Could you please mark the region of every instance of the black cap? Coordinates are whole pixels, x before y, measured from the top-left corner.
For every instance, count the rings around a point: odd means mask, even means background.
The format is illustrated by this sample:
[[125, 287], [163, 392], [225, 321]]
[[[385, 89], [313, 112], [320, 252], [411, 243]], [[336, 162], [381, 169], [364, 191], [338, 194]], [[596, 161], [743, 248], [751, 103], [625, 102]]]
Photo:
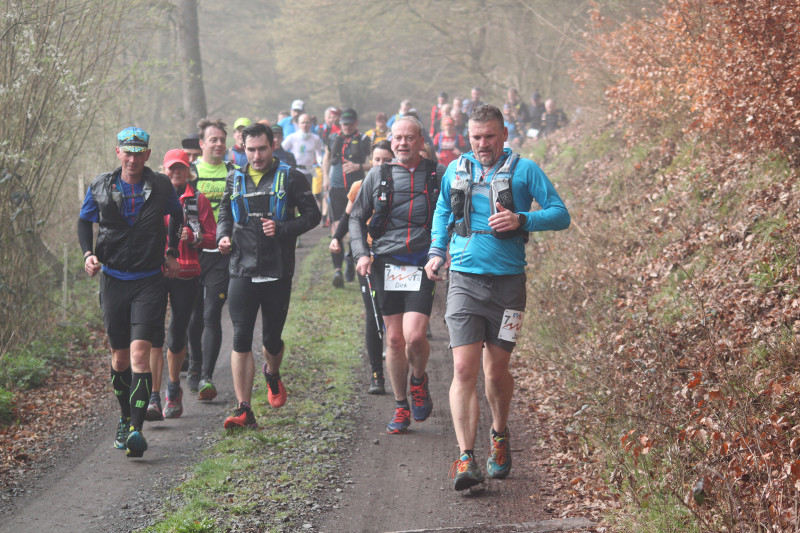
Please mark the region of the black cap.
[[200, 149], [199, 140], [199, 134], [194, 133], [189, 135], [181, 141], [182, 147], [184, 149]]
[[351, 124], [357, 122], [357, 114], [355, 110], [351, 108], [346, 108], [342, 113], [340, 119], [340, 124]]
[[448, 96], [446, 92], [440, 92], [438, 96], [439, 97], [446, 99], [448, 98]]
[[281, 135], [285, 134], [284, 133], [282, 126], [281, 126], [278, 124], [273, 124], [275, 125], [271, 125], [271, 128], [274, 133], [278, 133]]

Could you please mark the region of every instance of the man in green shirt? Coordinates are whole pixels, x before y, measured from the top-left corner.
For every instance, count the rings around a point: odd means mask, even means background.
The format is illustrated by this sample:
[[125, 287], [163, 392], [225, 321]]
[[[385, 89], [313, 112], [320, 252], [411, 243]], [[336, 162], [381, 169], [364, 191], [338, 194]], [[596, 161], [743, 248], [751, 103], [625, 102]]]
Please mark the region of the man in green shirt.
[[[199, 393], [199, 400], [212, 400], [218, 395], [212, 379], [222, 340], [221, 313], [227, 298], [229, 278], [229, 255], [222, 255], [217, 248], [213, 250], [202, 250], [199, 260], [201, 271], [201, 294], [190, 321], [188, 333], [190, 358], [187, 382], [190, 391]], [[199, 143], [203, 155], [193, 163], [193, 174], [198, 177], [191, 184], [197, 191], [201, 192], [209, 199], [216, 220], [218, 220], [220, 202], [223, 196], [228, 171], [236, 166], [223, 160], [226, 154], [226, 135], [225, 124], [220, 119], [214, 120], [204, 119], [198, 122]]]

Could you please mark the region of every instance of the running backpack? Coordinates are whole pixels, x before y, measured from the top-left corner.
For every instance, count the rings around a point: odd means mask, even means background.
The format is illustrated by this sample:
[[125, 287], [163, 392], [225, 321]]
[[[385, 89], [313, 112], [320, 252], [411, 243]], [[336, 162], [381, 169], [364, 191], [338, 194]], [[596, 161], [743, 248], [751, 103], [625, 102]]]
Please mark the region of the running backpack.
[[[270, 191], [257, 191], [249, 193], [246, 191], [245, 174], [239, 169], [235, 169], [233, 188], [231, 196], [231, 207], [234, 221], [239, 224], [246, 224], [251, 217], [258, 218], [271, 218], [278, 221], [285, 221], [291, 218], [287, 207], [286, 188], [290, 167], [281, 161], [275, 174]], [[260, 206], [260, 211], [251, 211], [250, 206], [251, 201]], [[258, 200], [262, 200], [259, 204]]]
[[[377, 239], [385, 233], [390, 219], [393, 206], [394, 191], [391, 170], [392, 163], [383, 163], [380, 168], [380, 179], [377, 191], [377, 197], [374, 208], [374, 212], [368, 224], [368, 232], [372, 239]], [[432, 218], [438, 198], [440, 182], [437, 176], [437, 166], [435, 162], [423, 158], [420, 162], [420, 166], [425, 165], [426, 183], [423, 191], [416, 193], [412, 192], [408, 201], [412, 201], [417, 196], [424, 194], [427, 198], [428, 214], [426, 221], [422, 224], [416, 224], [416, 226], [430, 228]], [[413, 224], [410, 219], [407, 224]]]

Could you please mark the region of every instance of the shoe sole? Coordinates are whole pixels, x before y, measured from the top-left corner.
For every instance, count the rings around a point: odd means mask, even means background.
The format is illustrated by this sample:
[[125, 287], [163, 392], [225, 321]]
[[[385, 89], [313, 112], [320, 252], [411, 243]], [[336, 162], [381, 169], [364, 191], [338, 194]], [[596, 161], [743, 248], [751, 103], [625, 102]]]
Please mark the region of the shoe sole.
[[235, 422], [229, 422], [227, 419], [224, 423], [224, 429], [231, 431], [250, 429], [258, 429], [258, 423], [253, 424], [249, 424], [241, 425]]
[[474, 478], [465, 477], [455, 480], [454, 485], [454, 489], [457, 491], [462, 491], [479, 484], [483, 483], [486, 479], [481, 479], [479, 480]]
[[367, 392], [372, 395], [384, 395], [385, 393], [385, 389], [383, 388], [370, 388]]
[[132, 439], [130, 438], [126, 441], [127, 451], [126, 453], [127, 457], [137, 458], [142, 457], [144, 452], [149, 448], [146, 442], [143, 437], [141, 439], [137, 438]]
[[147, 413], [145, 417], [145, 421], [153, 422], [158, 421], [164, 421], [164, 417], [163, 413], [159, 418], [159, 416], [154, 414], [152, 415], [148, 413]]
[[218, 394], [216, 390], [213, 386], [207, 386], [199, 390], [199, 395], [198, 399], [201, 401], [208, 401], [212, 400], [217, 397]]
[[400, 429], [392, 429], [387, 427], [387, 434], [404, 434], [408, 433], [408, 428]]
[[164, 417], [168, 419], [173, 419], [178, 418], [183, 414], [183, 410], [182, 408], [179, 410], [174, 411], [176, 412], [172, 412], [168, 413], [165, 411]]

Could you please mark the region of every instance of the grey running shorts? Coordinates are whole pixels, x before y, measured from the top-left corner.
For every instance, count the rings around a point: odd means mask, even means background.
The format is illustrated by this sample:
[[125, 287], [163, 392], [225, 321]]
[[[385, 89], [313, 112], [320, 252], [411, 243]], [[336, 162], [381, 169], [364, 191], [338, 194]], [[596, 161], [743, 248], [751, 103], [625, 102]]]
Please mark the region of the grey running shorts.
[[514, 342], [503, 340], [498, 338], [505, 310], [524, 311], [526, 304], [526, 278], [525, 273], [499, 276], [464, 273], [450, 270], [450, 276], [445, 319], [450, 335], [450, 347], [457, 347], [481, 341], [496, 345], [507, 351], [512, 351], [515, 346]]

